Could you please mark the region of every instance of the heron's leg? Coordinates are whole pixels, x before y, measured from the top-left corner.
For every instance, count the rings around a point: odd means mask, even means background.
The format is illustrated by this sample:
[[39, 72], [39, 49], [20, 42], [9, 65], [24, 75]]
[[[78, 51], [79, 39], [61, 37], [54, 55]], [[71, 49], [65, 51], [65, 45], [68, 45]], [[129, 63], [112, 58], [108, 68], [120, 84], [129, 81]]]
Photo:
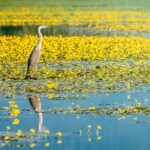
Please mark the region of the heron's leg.
[[27, 69], [27, 74], [25, 78], [26, 79], [34, 79], [34, 77], [33, 77], [35, 73], [35, 66], [29, 66]]
[[37, 78], [38, 78], [38, 73], [36, 68], [35, 67], [34, 73], [34, 77]]
[[36, 66], [35, 66], [31, 68], [30, 73], [31, 77], [29, 78], [32, 79], [37, 80], [38, 79], [37, 76]]
[[37, 80], [38, 79], [37, 76], [36, 66], [35, 65], [32, 69], [32, 73], [31, 71], [32, 75], [31, 79], [33, 79]]
[[25, 79], [26, 80], [27, 79], [31, 79], [31, 76], [29, 68], [27, 68], [27, 73]]

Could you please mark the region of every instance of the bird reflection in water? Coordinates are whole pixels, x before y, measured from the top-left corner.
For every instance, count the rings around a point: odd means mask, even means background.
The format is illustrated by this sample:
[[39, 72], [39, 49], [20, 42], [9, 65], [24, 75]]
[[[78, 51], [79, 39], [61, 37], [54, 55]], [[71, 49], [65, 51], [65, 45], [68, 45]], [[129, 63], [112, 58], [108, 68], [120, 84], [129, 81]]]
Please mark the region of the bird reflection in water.
[[37, 95], [33, 94], [32, 94], [28, 96], [29, 101], [33, 109], [38, 115], [38, 132], [41, 133], [43, 128], [42, 129], [43, 121], [43, 117], [41, 109], [41, 103], [40, 99]]

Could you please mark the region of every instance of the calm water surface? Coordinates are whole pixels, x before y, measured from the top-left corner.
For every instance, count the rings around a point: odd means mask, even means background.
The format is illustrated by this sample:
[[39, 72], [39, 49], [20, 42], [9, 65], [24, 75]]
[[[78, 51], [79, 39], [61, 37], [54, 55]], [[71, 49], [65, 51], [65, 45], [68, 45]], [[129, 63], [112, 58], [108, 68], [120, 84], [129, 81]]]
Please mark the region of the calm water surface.
[[[101, 149], [118, 150], [140, 150], [144, 150], [150, 148], [150, 116], [148, 115], [140, 114], [124, 115], [125, 118], [120, 120], [118, 119], [122, 115], [100, 115], [92, 113], [86, 114], [76, 114], [52, 113], [42, 113], [43, 124], [41, 125], [42, 130], [49, 129], [52, 136], [48, 137], [43, 137], [39, 135], [34, 141], [36, 145], [33, 149], [41, 150], [45, 149], [62, 150], [77, 150], [75, 149], [84, 150], [90, 150], [94, 149], [97, 150]], [[36, 95], [39, 99], [41, 106], [42, 110], [55, 109], [62, 109], [75, 108], [76, 106], [85, 107], [90, 107], [94, 106], [100, 108], [122, 107], [133, 104], [135, 99], [137, 99], [144, 105], [148, 105], [150, 104], [149, 100], [150, 94], [147, 89], [147, 91], [121, 92], [116, 93], [112, 93], [108, 95], [104, 94], [92, 94], [87, 98], [83, 100], [50, 100], [44, 95], [40, 96]], [[11, 132], [16, 132], [19, 128], [23, 131], [28, 131], [32, 128], [38, 130], [39, 126], [40, 118], [38, 114], [33, 111], [32, 103], [27, 96], [23, 95], [19, 95], [14, 100], [21, 110], [21, 114], [19, 115], [20, 123], [19, 125], [11, 125], [12, 118], [8, 118], [8, 112], [4, 111], [0, 111], [0, 132], [2, 133], [6, 130], [6, 126], [9, 125], [12, 127]], [[23, 150], [30, 149], [29, 145], [30, 141], [27, 140], [22, 142], [22, 147], [18, 148], [17, 149], [16, 142], [6, 142], [0, 141], [1, 149], [6, 150], [12, 150], [21, 149]], [[0, 97], [0, 106], [9, 106], [8, 102], [13, 99], [9, 98]], [[57, 144], [58, 137], [52, 135], [59, 131], [63, 133], [63, 135], [61, 138], [63, 144]], [[96, 127], [99, 124], [102, 128], [99, 133], [101, 137], [100, 141], [97, 140]], [[47, 142], [51, 143], [49, 147], [45, 147], [44, 144]], [[127, 99], [127, 95], [131, 95], [131, 99]], [[91, 125], [91, 130], [88, 129], [87, 125]], [[82, 135], [78, 134], [82, 129]], [[138, 120], [134, 121], [135, 116]], [[87, 141], [90, 137], [91, 141]], [[6, 144], [4, 147], [4, 143]]]

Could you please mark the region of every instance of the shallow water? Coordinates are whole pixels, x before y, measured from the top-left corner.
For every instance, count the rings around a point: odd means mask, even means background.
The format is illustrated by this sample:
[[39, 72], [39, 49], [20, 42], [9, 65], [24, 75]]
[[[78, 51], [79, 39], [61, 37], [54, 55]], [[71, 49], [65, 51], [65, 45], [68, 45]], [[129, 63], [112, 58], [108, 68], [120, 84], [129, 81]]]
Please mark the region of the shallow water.
[[[108, 109], [116, 107], [121, 108], [128, 106], [135, 106], [135, 101], [133, 100], [138, 100], [142, 106], [148, 105], [150, 104], [149, 100], [150, 94], [148, 91], [130, 91], [126, 92], [122, 92], [106, 94], [90, 94], [87, 98], [80, 100], [51, 100], [44, 95], [40, 96], [36, 95], [40, 100], [42, 112], [43, 121], [42, 128], [43, 132], [46, 129], [50, 130], [51, 134], [49, 136], [38, 134], [31, 140], [15, 141], [5, 141], [1, 140], [0, 145], [4, 150], [7, 149], [16, 150], [18, 145], [22, 146], [18, 149], [26, 150], [24, 149], [30, 149], [29, 145], [32, 143], [36, 143], [34, 149], [49, 149], [43, 145], [47, 142], [51, 144], [48, 146], [52, 149], [63, 149], [67, 150], [84, 149], [97, 149], [104, 149], [121, 150], [119, 149], [127, 150], [125, 149], [135, 150], [148, 149], [150, 145], [148, 140], [150, 137], [149, 131], [150, 119], [149, 115], [147, 115], [140, 113], [135, 113], [127, 115], [123, 115], [113, 114], [109, 115], [103, 114], [97, 114], [93, 112], [89, 113], [80, 113], [82, 114], [74, 113], [65, 113], [66, 110], [76, 108], [77, 106], [87, 108], [91, 107], [104, 108]], [[13, 99], [19, 107], [21, 112], [18, 117], [20, 120], [20, 125], [11, 125], [12, 120], [9, 116], [7, 110], [0, 110], [1, 118], [0, 124], [1, 128], [0, 129], [1, 135], [5, 133], [6, 135], [6, 126], [8, 125], [12, 127], [8, 134], [15, 132], [19, 129], [23, 131], [29, 131], [32, 127], [38, 131], [38, 123], [42, 120], [38, 117], [38, 113], [34, 111], [27, 95], [21, 95]], [[8, 102], [13, 98], [7, 98], [1, 97], [0, 99], [1, 107], [9, 106]], [[56, 113], [52, 112], [43, 112], [46, 110], [51, 110], [49, 109], [55, 110], [59, 109], [63, 109], [63, 112]], [[57, 137], [55, 133], [59, 131], [63, 133], [63, 137]], [[102, 128], [97, 134], [97, 127], [99, 124]], [[62, 144], [57, 144], [58, 139], [62, 140]], [[96, 140], [99, 135], [101, 138], [100, 140]], [[87, 128], [89, 124], [92, 128]], [[130, 98], [127, 97], [130, 95]]]

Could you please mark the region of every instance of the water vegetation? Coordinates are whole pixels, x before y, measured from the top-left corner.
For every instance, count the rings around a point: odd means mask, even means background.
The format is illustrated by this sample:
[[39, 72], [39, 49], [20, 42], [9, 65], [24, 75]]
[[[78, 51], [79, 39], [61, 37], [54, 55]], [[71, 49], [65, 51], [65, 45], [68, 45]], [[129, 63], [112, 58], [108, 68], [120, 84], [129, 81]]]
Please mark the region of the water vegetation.
[[109, 31], [126, 31], [124, 32], [131, 31], [150, 32], [149, 19], [149, 12], [141, 12], [131, 11], [127, 12], [121, 11], [87, 11], [85, 14], [85, 11], [67, 11], [60, 7], [61, 8], [58, 9], [62, 11], [56, 12], [55, 7], [53, 8], [45, 8], [44, 11], [40, 12], [38, 8], [19, 8], [17, 7], [12, 10], [6, 9], [2, 9], [0, 12], [0, 26], [34, 26], [44, 24], [52, 26], [64, 25], [73, 26], [85, 27], [92, 28]]
[[[62, 115], [75, 114], [93, 114], [101, 116], [102, 115], [124, 115], [141, 114], [149, 115], [150, 113], [150, 106], [145, 105], [143, 100], [142, 104], [139, 100], [137, 100], [133, 101], [132, 99], [132, 104], [128, 105], [120, 106], [114, 106], [104, 107], [106, 106], [100, 107], [93, 106], [87, 107], [82, 107], [78, 105], [77, 105], [70, 107], [70, 106], [67, 108], [48, 108], [42, 109], [39, 111], [37, 112], [42, 112], [44, 115], [44, 113], [49, 114], [64, 114]], [[12, 118], [12, 108], [10, 107], [0, 107], [0, 111], [7, 112], [11, 112], [10, 115]], [[32, 112], [32, 110], [30, 109], [22, 109], [21, 112], [28, 113]], [[64, 134], [60, 132], [57, 132], [56, 134], [57, 136], [61, 136]], [[47, 130], [45, 130], [44, 132], [45, 134], [49, 134], [51, 133]], [[145, 101], [149, 102], [149, 98], [146, 98]], [[34, 133], [35, 131], [34, 132], [31, 128], [30, 133]]]
[[86, 93], [106, 91], [130, 90], [136, 87], [137, 84], [145, 85], [150, 83], [150, 72], [149, 68], [150, 49], [149, 44], [150, 40], [146, 38], [140, 37], [78, 37], [61, 37], [45, 36], [43, 42], [42, 51], [42, 55], [37, 69], [39, 81], [23, 81], [26, 73], [26, 63], [29, 55], [34, 46], [37, 40], [37, 36], [30, 36], [32, 35], [20, 37], [18, 36], [1, 36], [0, 41], [0, 47], [2, 54], [0, 57], [0, 65], [1, 91], [0, 93], [11, 97], [17, 93], [25, 92], [46, 93], [50, 99], [65, 97], [60, 93], [65, 92], [77, 93], [79, 92], [83, 94]]

